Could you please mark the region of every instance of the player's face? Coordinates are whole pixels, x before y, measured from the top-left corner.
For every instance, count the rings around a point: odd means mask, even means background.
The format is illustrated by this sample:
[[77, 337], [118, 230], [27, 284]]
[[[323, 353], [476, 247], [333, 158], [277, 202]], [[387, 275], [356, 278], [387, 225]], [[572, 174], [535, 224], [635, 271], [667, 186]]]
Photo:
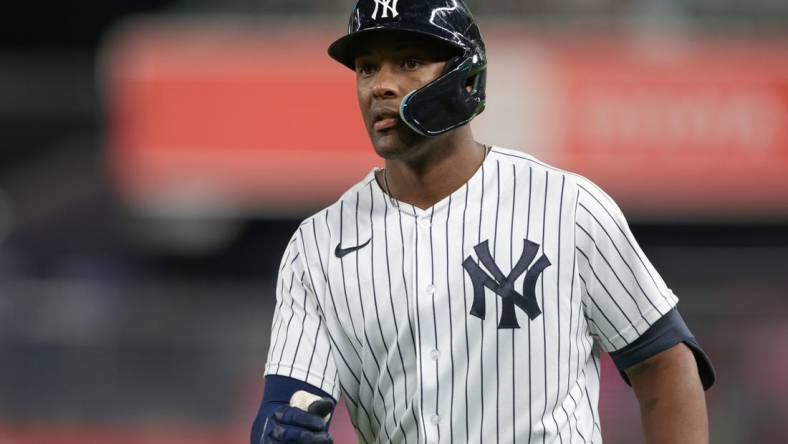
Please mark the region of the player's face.
[[355, 61], [358, 95], [359, 102], [365, 125], [377, 153], [382, 157], [388, 159], [406, 158], [416, 146], [422, 145], [427, 138], [416, 133], [405, 123], [400, 120], [399, 111], [401, 102], [407, 94], [426, 85], [441, 75], [447, 60], [452, 56], [450, 49], [425, 37], [388, 33], [380, 33], [367, 41], [365, 47], [361, 48]]

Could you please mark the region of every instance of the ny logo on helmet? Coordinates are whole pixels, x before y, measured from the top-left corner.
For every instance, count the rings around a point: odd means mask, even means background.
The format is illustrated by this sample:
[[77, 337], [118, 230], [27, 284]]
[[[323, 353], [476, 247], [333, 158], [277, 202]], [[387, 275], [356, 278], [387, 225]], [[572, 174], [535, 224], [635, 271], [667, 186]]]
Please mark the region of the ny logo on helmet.
[[372, 14], [371, 18], [375, 21], [378, 17], [379, 7], [382, 11], [381, 18], [389, 18], [389, 12], [391, 13], [391, 17], [393, 18], [398, 16], [397, 5], [398, 0], [374, 0], [375, 8]]
[[[498, 329], [513, 329], [520, 328], [514, 308], [516, 306], [523, 310], [528, 316], [532, 320], [541, 314], [541, 310], [537, 302], [535, 294], [536, 282], [544, 270], [551, 264], [548, 258], [543, 254], [531, 265], [539, 249], [539, 245], [524, 239], [524, 246], [521, 256], [508, 275], [504, 275], [490, 253], [487, 240], [474, 247], [478, 260], [491, 274], [487, 274], [469, 255], [462, 264], [472, 281], [474, 295], [470, 314], [484, 320], [486, 311], [485, 294], [485, 287], [491, 290], [502, 299], [501, 317], [499, 322]], [[522, 295], [513, 288], [516, 280], [525, 273]]]

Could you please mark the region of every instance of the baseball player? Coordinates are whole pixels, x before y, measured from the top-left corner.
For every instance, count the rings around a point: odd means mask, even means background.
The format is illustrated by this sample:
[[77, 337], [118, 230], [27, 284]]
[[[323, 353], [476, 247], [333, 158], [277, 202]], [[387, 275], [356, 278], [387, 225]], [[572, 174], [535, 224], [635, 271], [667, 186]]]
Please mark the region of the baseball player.
[[555, 168], [525, 153], [475, 142], [469, 122], [485, 108], [486, 49], [470, 11], [460, 0], [359, 0], [352, 13], [347, 34], [329, 46], [328, 55], [355, 72], [360, 109], [374, 149], [385, 161], [385, 168], [374, 169], [330, 206], [304, 221], [292, 236], [281, 261], [263, 401], [252, 432], [252, 443], [329, 443], [328, 419], [337, 399], [344, 398], [360, 443], [601, 443], [598, 409], [601, 350], [608, 352], [640, 400], [644, 432], [649, 443], [704, 443], [709, 439], [703, 390], [715, 380], [710, 363], [676, 310], [677, 298], [641, 251], [615, 201], [586, 178]]

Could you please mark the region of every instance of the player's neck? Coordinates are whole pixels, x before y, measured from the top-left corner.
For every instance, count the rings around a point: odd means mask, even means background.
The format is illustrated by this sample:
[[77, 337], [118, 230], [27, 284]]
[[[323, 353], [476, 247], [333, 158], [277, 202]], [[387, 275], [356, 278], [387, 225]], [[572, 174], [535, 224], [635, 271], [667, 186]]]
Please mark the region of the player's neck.
[[408, 203], [422, 209], [428, 209], [461, 187], [471, 178], [481, 165], [486, 155], [486, 147], [474, 140], [469, 127], [464, 128], [434, 146], [426, 147], [422, 156], [415, 159], [403, 160], [386, 160], [385, 166], [387, 170], [388, 192], [397, 200]]

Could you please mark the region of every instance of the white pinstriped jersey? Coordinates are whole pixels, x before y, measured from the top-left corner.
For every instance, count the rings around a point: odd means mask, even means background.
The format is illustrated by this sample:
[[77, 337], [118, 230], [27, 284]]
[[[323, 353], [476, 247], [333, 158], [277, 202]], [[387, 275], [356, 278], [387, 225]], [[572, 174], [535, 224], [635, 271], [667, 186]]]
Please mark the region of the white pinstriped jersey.
[[393, 204], [374, 179], [374, 171], [344, 194], [337, 202], [303, 222], [292, 238], [282, 260], [277, 287], [277, 299], [266, 373], [297, 378], [345, 400], [360, 442], [377, 443], [600, 443], [601, 439], [598, 411], [600, 348], [613, 352], [634, 341], [678, 301], [639, 248], [616, 204], [589, 180], [550, 166], [522, 152], [495, 147], [466, 184], [426, 211], [405, 203]]

